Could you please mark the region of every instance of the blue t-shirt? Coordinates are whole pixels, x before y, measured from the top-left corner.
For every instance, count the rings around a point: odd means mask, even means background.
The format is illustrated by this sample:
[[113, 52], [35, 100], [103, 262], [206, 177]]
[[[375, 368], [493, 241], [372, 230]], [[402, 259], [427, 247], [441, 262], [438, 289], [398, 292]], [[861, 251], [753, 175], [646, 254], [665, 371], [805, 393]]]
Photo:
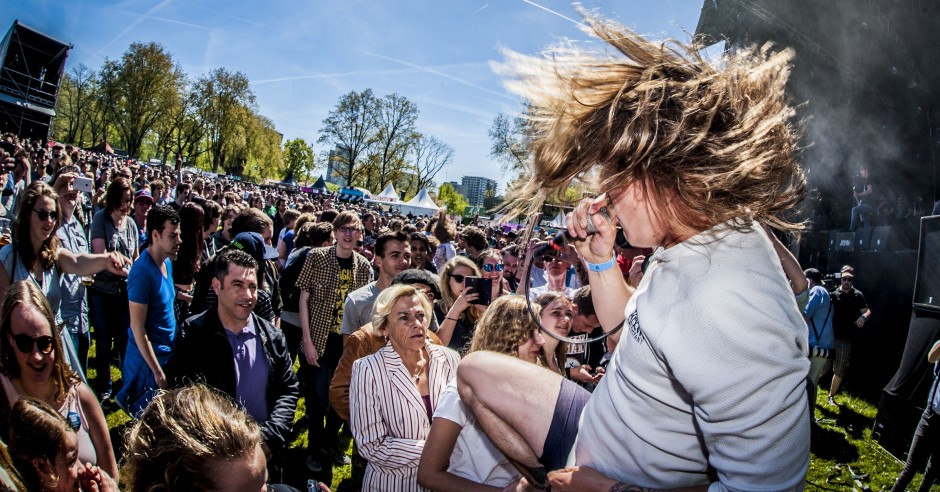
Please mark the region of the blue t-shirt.
[[[149, 253], [149, 248], [143, 251], [130, 269], [127, 282], [129, 301], [149, 306], [144, 326], [156, 356], [167, 355], [172, 352], [176, 336], [176, 320], [174, 310], [175, 288], [173, 283], [172, 264], [169, 259], [163, 260], [167, 273], [165, 278]], [[135, 343], [133, 331], [129, 330], [131, 343]]]
[[809, 292], [809, 298], [803, 313], [807, 321], [809, 340], [809, 345], [826, 349], [833, 348], [835, 338], [832, 324], [833, 320], [831, 302], [829, 294], [823, 286], [814, 286]]

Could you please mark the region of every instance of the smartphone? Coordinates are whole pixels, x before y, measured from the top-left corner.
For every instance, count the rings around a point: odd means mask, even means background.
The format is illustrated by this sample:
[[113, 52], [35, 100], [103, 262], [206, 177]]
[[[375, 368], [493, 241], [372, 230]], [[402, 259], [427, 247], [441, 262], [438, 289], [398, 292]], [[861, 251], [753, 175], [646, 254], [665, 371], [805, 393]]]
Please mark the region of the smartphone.
[[74, 187], [76, 190], [81, 191], [88, 193], [92, 193], [93, 189], [93, 181], [91, 178], [79, 176], [74, 179]]
[[471, 301], [472, 304], [486, 305], [487, 306], [491, 303], [492, 291], [492, 280], [480, 277], [469, 276], [465, 278], [465, 288], [470, 289], [479, 295], [476, 301]]

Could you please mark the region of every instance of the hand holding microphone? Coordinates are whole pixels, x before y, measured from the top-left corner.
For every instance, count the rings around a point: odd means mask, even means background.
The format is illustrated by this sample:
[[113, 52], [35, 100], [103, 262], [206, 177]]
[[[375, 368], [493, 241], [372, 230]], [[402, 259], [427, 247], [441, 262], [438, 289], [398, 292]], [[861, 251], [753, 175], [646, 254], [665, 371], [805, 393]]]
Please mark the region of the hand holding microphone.
[[565, 239], [573, 244], [581, 257], [587, 262], [597, 264], [607, 262], [612, 257], [616, 234], [615, 221], [611, 218], [612, 207], [608, 207], [609, 202], [608, 195], [604, 194], [595, 198], [583, 199], [567, 217], [567, 232]]

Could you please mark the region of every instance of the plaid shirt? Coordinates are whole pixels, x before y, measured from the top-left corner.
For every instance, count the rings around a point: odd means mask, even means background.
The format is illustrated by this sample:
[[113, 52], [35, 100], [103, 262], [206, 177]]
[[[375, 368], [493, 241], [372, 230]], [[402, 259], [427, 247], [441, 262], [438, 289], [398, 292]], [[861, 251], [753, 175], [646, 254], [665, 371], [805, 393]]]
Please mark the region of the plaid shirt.
[[[323, 357], [328, 333], [339, 331], [339, 325], [334, 318], [334, 308], [337, 302], [336, 295], [340, 274], [340, 266], [337, 259], [335, 246], [311, 249], [296, 283], [297, 287], [309, 293], [308, 309], [310, 336], [319, 356]], [[354, 251], [351, 284], [349, 288], [350, 292], [370, 283], [372, 275], [372, 269], [367, 259]]]

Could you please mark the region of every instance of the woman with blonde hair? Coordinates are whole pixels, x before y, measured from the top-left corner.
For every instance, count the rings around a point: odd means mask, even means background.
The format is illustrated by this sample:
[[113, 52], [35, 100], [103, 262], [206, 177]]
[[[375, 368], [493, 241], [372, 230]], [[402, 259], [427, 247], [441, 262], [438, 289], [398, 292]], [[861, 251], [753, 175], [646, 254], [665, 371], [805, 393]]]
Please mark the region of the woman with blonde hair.
[[460, 256], [456, 256], [443, 265], [439, 273], [440, 281], [441, 299], [434, 304], [434, 314], [439, 326], [437, 333], [443, 344], [462, 353], [466, 353], [470, 343], [476, 323], [481, 317], [486, 307], [472, 303], [479, 298], [479, 294], [465, 288], [465, 279], [472, 276], [481, 277], [482, 273], [477, 265], [470, 259]]
[[[573, 304], [564, 292], [553, 292], [543, 293], [532, 302], [539, 307], [539, 319], [543, 329], [548, 330], [557, 336], [566, 337], [569, 333], [574, 313]], [[559, 374], [566, 375], [567, 344], [548, 334], [544, 334], [546, 358], [546, 367]]]
[[349, 391], [350, 427], [361, 456], [368, 461], [362, 485], [362, 490], [379, 490], [388, 492], [424, 490], [417, 484], [417, 471], [422, 449], [431, 427], [431, 419], [445, 386], [456, 376], [459, 354], [449, 349], [431, 344], [427, 337], [432, 304], [411, 285], [393, 285], [381, 292], [373, 307], [372, 330], [388, 339], [387, 345], [374, 354], [353, 362]]
[[[810, 422], [807, 417], [806, 378], [809, 366], [806, 327], [777, 254], [762, 224], [793, 232], [803, 229], [790, 213], [804, 197], [806, 180], [794, 156], [799, 133], [790, 118], [795, 114], [785, 92], [792, 50], [734, 49], [719, 63], [704, 59], [693, 47], [670, 41], [649, 40], [593, 12], [582, 10], [585, 27], [603, 41], [601, 49], [587, 51], [563, 44], [534, 56], [512, 54], [506, 70], [515, 78], [509, 84], [526, 98], [532, 153], [530, 176], [516, 196], [525, 209], [538, 208], [549, 193], [566, 188], [572, 181], [596, 177], [596, 196], [582, 200], [566, 218], [567, 230], [587, 270], [598, 321], [619, 341], [606, 374], [592, 394], [572, 382], [545, 372], [522, 374], [526, 366], [514, 359], [481, 352], [468, 355], [459, 371], [460, 394], [498, 447], [554, 490], [628, 490], [638, 488], [684, 490], [802, 490], [810, 460]], [[614, 254], [618, 223], [631, 246], [655, 249], [637, 287], [626, 285]], [[491, 389], [493, 379], [513, 374], [498, 392]]]
[[96, 464], [113, 477], [118, 477], [118, 469], [106, 420], [97, 399], [92, 391], [69, 366], [63, 356], [62, 336], [54, 326], [54, 318], [48, 303], [37, 286], [31, 281], [18, 281], [11, 286], [0, 310], [0, 436], [7, 437], [14, 432], [4, 417], [21, 397], [39, 398], [59, 412], [76, 432], [78, 457], [84, 463]]
[[230, 490], [259, 491], [266, 490], [267, 475], [266, 471], [267, 461], [263, 450], [260, 430], [252, 418], [222, 394], [201, 384], [159, 392], [127, 433], [127, 449], [124, 486], [133, 491], [168, 490]]
[[[449, 383], [442, 394], [422, 455], [418, 471], [420, 485], [436, 491], [468, 492], [475, 491], [499, 491], [520, 477], [519, 473], [483, 432], [470, 410], [461, 402], [455, 379]], [[479, 323], [470, 348], [470, 352], [489, 351], [507, 355], [543, 367], [546, 359], [544, 338], [530, 316], [526, 299], [518, 295], [502, 296], [492, 303]], [[534, 305], [534, 311], [538, 311], [540, 306]], [[491, 382], [498, 386], [501, 380]]]

